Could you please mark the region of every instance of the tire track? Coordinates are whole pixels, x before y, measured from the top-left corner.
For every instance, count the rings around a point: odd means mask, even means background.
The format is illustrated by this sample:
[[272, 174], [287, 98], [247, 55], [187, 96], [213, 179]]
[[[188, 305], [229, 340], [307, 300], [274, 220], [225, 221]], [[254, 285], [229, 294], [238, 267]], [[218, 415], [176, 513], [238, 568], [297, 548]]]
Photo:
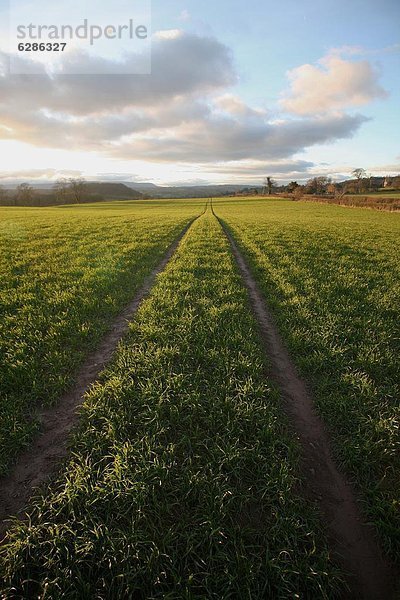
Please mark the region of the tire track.
[[382, 553], [376, 541], [374, 529], [364, 521], [351, 484], [337, 468], [332, 457], [329, 438], [323, 423], [315, 411], [313, 401], [305, 384], [297, 374], [295, 366], [288, 353], [256, 282], [247, 264], [225, 224], [215, 213], [211, 202], [211, 209], [230, 243], [235, 260], [249, 295], [250, 303], [258, 323], [264, 347], [271, 366], [270, 375], [278, 385], [284, 397], [286, 410], [300, 442], [305, 479], [305, 493], [318, 507], [323, 516], [332, 548], [342, 566], [349, 575], [348, 584], [351, 592], [343, 597], [367, 600], [387, 600], [394, 598], [397, 574], [392, 566]]
[[74, 386], [63, 395], [56, 406], [44, 410], [39, 413], [40, 433], [31, 446], [20, 455], [11, 473], [7, 476], [0, 479], [0, 544], [11, 524], [9, 519], [11, 515], [23, 518], [23, 512], [35, 489], [44, 483], [53, 475], [68, 452], [67, 444], [68, 436], [78, 420], [77, 409], [81, 404], [85, 393], [110, 361], [120, 341], [129, 327], [129, 323], [152, 288], [158, 275], [164, 270], [176, 251], [180, 243], [195, 221], [206, 212], [209, 202], [207, 202], [202, 213], [190, 221], [169, 248], [161, 261], [145, 279], [143, 284], [131, 302], [113, 322], [109, 333], [104, 337], [97, 350], [88, 356], [78, 372]]

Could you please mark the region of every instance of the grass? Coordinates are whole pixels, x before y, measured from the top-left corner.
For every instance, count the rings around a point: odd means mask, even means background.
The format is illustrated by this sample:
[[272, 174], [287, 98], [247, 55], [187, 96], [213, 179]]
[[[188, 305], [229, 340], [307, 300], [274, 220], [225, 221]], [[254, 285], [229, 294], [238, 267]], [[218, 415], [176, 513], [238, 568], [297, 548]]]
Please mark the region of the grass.
[[0, 395], [0, 475], [6, 473], [19, 451], [28, 445], [37, 428], [36, 409], [54, 403], [71, 383], [76, 369], [90, 349], [94, 347], [106, 330], [111, 320], [133, 296], [145, 277], [158, 262], [168, 246], [193, 216], [201, 212], [203, 203], [156, 202], [122, 203], [42, 209], [0, 208]]
[[97, 598], [240, 599], [335, 598], [340, 584], [337, 570], [330, 560], [324, 535], [311, 505], [300, 498], [298, 472], [298, 449], [283, 417], [278, 393], [267, 382], [262, 352], [245, 291], [236, 270], [228, 244], [216, 219], [208, 212], [189, 230], [176, 255], [139, 311], [113, 361], [86, 398], [81, 414], [80, 428], [72, 441], [71, 457], [57, 480], [30, 506], [28, 523], [17, 523], [1, 553], [3, 598], [38, 597], [73, 599]]
[[214, 201], [215, 212], [224, 219], [248, 259], [268, 303], [272, 309], [281, 332], [301, 373], [311, 385], [317, 408], [331, 431], [336, 455], [361, 491], [365, 515], [377, 527], [386, 550], [395, 561], [400, 561], [400, 491], [399, 324], [400, 288], [398, 247], [400, 228], [400, 215], [355, 209], [350, 211], [338, 207], [287, 201], [239, 200], [233, 201]]

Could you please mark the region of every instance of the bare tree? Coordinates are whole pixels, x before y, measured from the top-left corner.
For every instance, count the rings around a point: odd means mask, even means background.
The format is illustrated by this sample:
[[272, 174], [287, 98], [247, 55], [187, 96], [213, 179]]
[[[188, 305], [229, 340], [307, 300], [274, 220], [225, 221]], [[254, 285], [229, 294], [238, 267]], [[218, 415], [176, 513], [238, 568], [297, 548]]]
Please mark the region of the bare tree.
[[366, 176], [367, 174], [365, 169], [361, 168], [356, 168], [352, 171], [352, 175], [357, 179], [357, 184], [358, 192], [362, 191], [361, 190], [362, 185], [362, 181]]
[[33, 204], [34, 196], [34, 190], [32, 186], [26, 183], [23, 183], [17, 186], [16, 193], [16, 201], [23, 205], [29, 205]]
[[80, 203], [82, 201], [85, 190], [86, 184], [84, 178], [69, 178], [68, 180], [69, 188], [71, 192], [73, 198], [76, 203]]
[[276, 186], [276, 181], [274, 180], [269, 176], [267, 176], [264, 180], [264, 194], [266, 189], [267, 191], [268, 189], [268, 195], [271, 195], [272, 193], [273, 187]]
[[358, 181], [366, 176], [366, 170], [362, 168], [357, 168], [352, 171], [352, 174]]
[[70, 195], [69, 180], [64, 177], [58, 179], [55, 183], [53, 187], [57, 200], [59, 200], [63, 202], [67, 202], [68, 198]]
[[315, 177], [307, 181], [305, 189], [307, 194], [325, 194], [327, 190], [327, 186], [331, 184], [331, 179], [324, 176]]
[[8, 191], [2, 186], [0, 186], [0, 205], [4, 203], [8, 200]]

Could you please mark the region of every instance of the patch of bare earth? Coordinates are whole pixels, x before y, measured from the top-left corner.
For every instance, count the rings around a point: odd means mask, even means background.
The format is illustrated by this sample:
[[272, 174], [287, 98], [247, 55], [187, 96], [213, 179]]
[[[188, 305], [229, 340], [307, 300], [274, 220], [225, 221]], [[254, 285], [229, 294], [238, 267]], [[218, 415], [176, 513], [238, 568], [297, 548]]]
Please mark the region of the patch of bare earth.
[[191, 221], [167, 251], [164, 257], [158, 265], [148, 276], [132, 301], [114, 321], [109, 332], [103, 339], [98, 349], [89, 355], [79, 370], [73, 387], [63, 395], [56, 406], [43, 410], [39, 415], [40, 433], [29, 448], [20, 455], [10, 475], [0, 479], [0, 540], [4, 539], [7, 529], [10, 525], [9, 516], [23, 517], [25, 508], [35, 489], [45, 483], [57, 470], [68, 451], [67, 441], [70, 433], [77, 421], [77, 409], [82, 403], [84, 395], [110, 361], [120, 341], [126, 332], [132, 319], [153, 285], [158, 274], [163, 271], [175, 252], [180, 242], [194, 221]]
[[382, 553], [377, 542], [374, 529], [365, 521], [359, 507], [354, 489], [343, 473], [339, 471], [332, 457], [329, 437], [322, 421], [316, 413], [312, 399], [305, 384], [298, 375], [255, 280], [250, 270], [231, 235], [221, 221], [219, 221], [229, 241], [242, 278], [249, 294], [251, 305], [258, 322], [261, 335], [270, 364], [270, 374], [282, 391], [288, 416], [300, 442], [304, 475], [305, 495], [317, 504], [324, 520], [332, 549], [348, 576], [349, 593], [344, 594], [345, 599], [388, 600], [394, 597], [397, 578], [394, 568]]

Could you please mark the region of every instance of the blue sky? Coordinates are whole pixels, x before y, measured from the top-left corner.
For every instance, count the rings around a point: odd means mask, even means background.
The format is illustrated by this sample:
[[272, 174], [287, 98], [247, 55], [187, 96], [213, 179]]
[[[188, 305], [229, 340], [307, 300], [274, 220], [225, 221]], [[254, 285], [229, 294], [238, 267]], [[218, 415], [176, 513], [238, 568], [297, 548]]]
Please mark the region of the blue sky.
[[214, 2], [179, 1], [165, 3], [153, 2], [153, 21], [155, 28], [173, 28], [182, 26], [180, 16], [186, 10], [191, 17], [184, 22], [185, 29], [215, 36], [232, 48], [242, 81], [237, 87], [239, 94], [248, 102], [273, 107], [287, 83], [286, 72], [304, 63], [313, 63], [332, 48], [347, 46], [358, 46], [366, 50], [366, 57], [381, 70], [381, 83], [391, 96], [385, 101], [372, 102], [362, 112], [372, 119], [351, 142], [337, 143], [335, 147], [317, 148], [333, 160], [336, 152], [339, 156], [347, 150], [350, 159], [370, 166], [396, 163], [400, 165], [400, 33], [400, 3], [396, 0], [354, 0], [350, 2], [341, 0], [285, 0], [276, 2], [225, 0]]
[[[153, 181], [157, 183], [198, 182], [258, 183], [263, 175], [271, 174], [283, 182], [291, 179], [304, 180], [314, 175], [327, 174], [339, 179], [348, 176], [353, 168], [360, 166], [375, 174], [400, 172], [399, 124], [400, 92], [400, 5], [399, 1], [287, 0], [276, 2], [225, 0], [196, 2], [192, 0], [152, 0], [153, 72], [150, 76], [133, 76], [115, 85], [117, 77], [69, 76], [68, 80], [50, 74], [34, 77], [3, 75], [0, 93], [0, 151], [7, 156], [2, 177], [4, 182], [13, 177], [55, 178], [61, 174], [80, 172], [87, 177]], [[90, 70], [93, 58], [80, 56]]]

